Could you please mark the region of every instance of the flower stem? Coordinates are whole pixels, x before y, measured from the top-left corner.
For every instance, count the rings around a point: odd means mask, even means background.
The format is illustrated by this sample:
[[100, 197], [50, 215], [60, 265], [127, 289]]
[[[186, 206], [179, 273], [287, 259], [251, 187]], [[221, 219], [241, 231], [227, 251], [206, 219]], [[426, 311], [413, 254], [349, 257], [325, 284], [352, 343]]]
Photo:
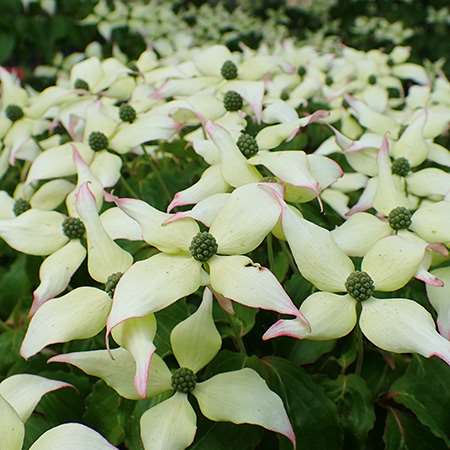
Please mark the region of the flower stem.
[[0, 320], [0, 330], [5, 331], [9, 331], [10, 329], [8, 325], [2, 320]]
[[294, 260], [292, 254], [287, 245], [285, 241], [279, 240], [280, 244], [283, 250], [287, 255], [288, 256], [289, 266], [290, 266], [293, 273], [297, 273], [298, 274], [299, 272]]
[[270, 270], [273, 271], [274, 265], [274, 261], [273, 242], [272, 235], [270, 232], [266, 239], [267, 252], [268, 256], [268, 261]]
[[356, 374], [359, 375], [361, 374], [364, 358], [364, 347], [363, 336], [358, 323], [355, 328], [356, 335], [358, 342], [358, 350], [355, 371]]
[[127, 192], [135, 198], [139, 198], [139, 196], [134, 190], [125, 178], [126, 177], [121, 176], [121, 181], [123, 185]]
[[170, 202], [172, 197], [172, 196], [164, 180], [161, 175], [157, 166], [151, 154], [147, 152], [147, 150], [143, 144], [141, 146], [143, 150], [146, 155], [152, 169], [152, 170], [155, 174], [161, 187], [164, 192], [168, 202]]
[[227, 314], [227, 317], [231, 328], [233, 332], [233, 341], [236, 348], [240, 353], [247, 354], [246, 348], [242, 338], [241, 333], [240, 326], [237, 325], [233, 319], [233, 315]]

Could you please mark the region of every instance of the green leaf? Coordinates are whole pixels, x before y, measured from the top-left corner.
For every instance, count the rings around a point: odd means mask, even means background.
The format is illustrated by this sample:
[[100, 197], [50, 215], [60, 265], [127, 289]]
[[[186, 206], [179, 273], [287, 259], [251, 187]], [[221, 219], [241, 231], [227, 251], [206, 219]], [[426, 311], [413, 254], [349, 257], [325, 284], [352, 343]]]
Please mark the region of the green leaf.
[[339, 355], [336, 360], [343, 370], [347, 369], [351, 364], [355, 361], [358, 354], [359, 344], [359, 340], [360, 338], [356, 332], [351, 333], [340, 340], [339, 345]]
[[365, 381], [360, 376], [353, 374], [348, 375], [341, 375], [337, 378], [333, 380], [325, 380], [322, 384], [331, 400], [337, 405], [340, 421], [346, 433], [346, 446], [357, 448], [366, 441], [369, 431], [373, 428], [375, 421], [375, 416], [372, 395]]
[[443, 441], [437, 438], [413, 416], [404, 412], [391, 408], [389, 411], [383, 438], [385, 443], [385, 450], [444, 450], [449, 449]]
[[24, 336], [26, 330], [15, 329], [11, 329], [0, 334], [0, 375], [7, 375], [9, 370], [17, 361], [21, 361], [23, 360], [19, 353], [20, 346]]
[[289, 259], [288, 255], [284, 252], [280, 251], [276, 255], [274, 259], [274, 264], [272, 268], [271, 267], [272, 271], [279, 281], [282, 282], [285, 278], [288, 272], [289, 268]]
[[285, 288], [290, 297], [297, 306], [298, 306], [310, 295], [314, 292], [314, 286], [300, 274], [293, 274], [286, 283]]
[[334, 348], [336, 344], [336, 340], [320, 341], [300, 340], [295, 342], [289, 355], [289, 360], [296, 365], [300, 365], [298, 366], [315, 363], [322, 355], [330, 352]]
[[154, 342], [158, 353], [162, 358], [172, 353], [170, 342], [170, 334], [173, 328], [180, 322], [189, 316], [189, 310], [185, 301], [179, 300], [168, 307], [156, 313], [157, 325], [157, 331]]
[[229, 423], [207, 421], [207, 423], [202, 425], [200, 422], [195, 441], [189, 448], [189, 450], [227, 450], [240, 448], [238, 450], [251, 450], [255, 449], [262, 439], [263, 431], [261, 428], [249, 425], [237, 425]]
[[25, 424], [25, 434], [23, 448], [25, 450], [29, 449], [34, 442], [45, 432], [54, 427], [58, 425], [58, 423], [54, 423], [43, 416], [33, 414], [27, 421]]
[[19, 255], [4, 274], [0, 278], [0, 316], [3, 320], [7, 319], [18, 302], [26, 297], [31, 298], [31, 286], [27, 269], [27, 257], [24, 255]]
[[255, 321], [258, 310], [255, 308], [251, 308], [234, 302], [233, 306], [235, 313], [234, 315], [230, 315], [226, 312], [215, 302], [214, 305], [214, 316], [220, 331], [223, 338], [240, 336], [242, 337], [249, 333], [255, 325]]
[[339, 425], [338, 412], [336, 406], [326, 395], [322, 387], [314, 382], [312, 378], [302, 369], [294, 365], [289, 361], [276, 357], [269, 357], [258, 361], [259, 365], [253, 364], [254, 360], [248, 361], [249, 365], [260, 373], [267, 381], [271, 389], [278, 393], [283, 400], [299, 443], [301, 450], [337, 450], [342, 448], [342, 431]]
[[85, 422], [91, 427], [99, 432], [110, 442], [115, 445], [120, 443], [125, 439], [124, 418], [120, 412], [120, 407], [123, 399], [112, 389], [106, 385], [103, 381], [99, 381], [95, 384], [91, 393], [85, 400], [86, 409], [83, 417]]
[[[221, 350], [217, 355], [208, 365], [203, 374], [202, 378], [207, 379], [217, 374], [235, 370], [241, 369], [245, 367], [249, 357], [243, 353], [239, 353], [226, 350]], [[249, 358], [253, 358], [258, 359], [254, 357]]]
[[13, 33], [9, 33], [5, 32], [1, 31], [3, 32], [0, 32], [0, 63], [2, 63], [7, 60], [10, 56], [14, 48], [15, 42], [15, 37]]
[[412, 361], [405, 374], [392, 385], [390, 394], [396, 402], [401, 404], [410, 409], [416, 416], [420, 422], [428, 427], [434, 435], [443, 439], [450, 445], [450, 441], [448, 434], [450, 427], [450, 386], [449, 367], [442, 361], [436, 358], [427, 359], [416, 355]]

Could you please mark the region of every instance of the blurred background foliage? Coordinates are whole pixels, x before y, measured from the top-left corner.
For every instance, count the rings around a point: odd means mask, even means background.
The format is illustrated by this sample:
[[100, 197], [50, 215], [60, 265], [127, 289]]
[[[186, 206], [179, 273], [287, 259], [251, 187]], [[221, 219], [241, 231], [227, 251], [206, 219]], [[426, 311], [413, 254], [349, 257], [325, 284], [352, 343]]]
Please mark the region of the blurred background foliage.
[[[421, 61], [428, 60], [435, 61], [450, 55], [450, 42], [448, 35], [450, 16], [448, 0], [221, 0], [147, 0], [157, 8], [160, 4], [169, 9], [187, 26], [193, 27], [194, 33], [203, 33], [205, 38], [221, 33], [230, 47], [237, 50], [240, 41], [254, 48], [264, 39], [265, 30], [260, 25], [260, 20], [269, 20], [280, 26], [280, 34], [285, 33], [302, 41], [308, 40], [313, 42], [328, 37], [334, 37], [343, 44], [365, 50], [382, 47], [389, 51], [394, 45], [407, 45], [412, 47], [412, 60]], [[66, 55], [76, 51], [83, 51], [90, 42], [97, 41], [103, 44], [105, 56], [111, 53], [112, 43], [118, 44], [121, 50], [131, 57], [140, 53], [146, 46], [144, 38], [125, 25], [114, 30], [111, 41], [107, 42], [99, 33], [95, 25], [82, 24], [81, 20], [92, 12], [98, 0], [2, 0], [2, 13], [0, 17], [0, 64], [7, 66], [19, 66], [27, 70], [41, 64], [50, 64], [58, 51]], [[212, 21], [209, 31], [201, 18], [212, 11], [221, 12], [226, 10], [228, 19], [217, 30]], [[230, 29], [237, 26], [233, 19], [239, 15], [240, 19], [236, 22], [243, 27], [234, 31], [233, 39], [228, 38]], [[146, 31], [149, 37], [160, 37], [156, 28]], [[111, 11], [116, 8], [114, 0], [106, 0]], [[131, 0], [125, 3], [132, 10], [133, 4], [145, 2]], [[445, 66], [447, 74], [450, 69], [448, 61]], [[243, 15], [249, 20], [242, 20]]]

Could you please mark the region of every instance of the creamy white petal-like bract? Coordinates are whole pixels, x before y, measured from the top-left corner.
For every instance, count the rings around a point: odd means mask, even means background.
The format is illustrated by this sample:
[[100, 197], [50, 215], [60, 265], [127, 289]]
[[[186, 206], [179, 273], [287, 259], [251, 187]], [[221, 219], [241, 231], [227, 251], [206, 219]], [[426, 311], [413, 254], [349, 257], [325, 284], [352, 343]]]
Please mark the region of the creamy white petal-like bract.
[[198, 383], [193, 393], [198, 401], [200, 409], [205, 416], [214, 421], [229, 421], [237, 424], [246, 423], [254, 424], [285, 435], [295, 447], [296, 438], [282, 401], [280, 397], [270, 390], [263, 378], [251, 369], [245, 368], [240, 370], [219, 374], [203, 382]]
[[222, 341], [219, 333], [215, 325], [212, 313], [213, 300], [211, 291], [207, 288], [205, 288], [202, 301], [196, 312], [175, 326], [170, 335], [170, 340], [174, 355], [181, 367], [190, 368], [195, 374], [213, 359], [220, 349]]

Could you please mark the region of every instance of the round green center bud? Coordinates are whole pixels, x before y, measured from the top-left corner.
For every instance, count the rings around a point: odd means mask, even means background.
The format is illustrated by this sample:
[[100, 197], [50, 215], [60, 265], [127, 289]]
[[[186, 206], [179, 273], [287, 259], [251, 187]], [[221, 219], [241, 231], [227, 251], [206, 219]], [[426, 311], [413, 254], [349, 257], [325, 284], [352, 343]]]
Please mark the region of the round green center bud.
[[187, 394], [192, 392], [196, 385], [196, 377], [195, 373], [191, 370], [187, 368], [179, 368], [172, 373], [171, 383], [174, 390]]
[[189, 250], [192, 256], [196, 260], [201, 262], [205, 262], [209, 259], [216, 254], [218, 247], [216, 240], [213, 235], [207, 232], [200, 232], [192, 239]]
[[74, 88], [76, 89], [85, 90], [89, 90], [89, 84], [84, 80], [79, 78], [75, 80], [74, 84]]
[[116, 286], [123, 274], [122, 272], [118, 272], [111, 274], [107, 279], [104, 288], [105, 292], [112, 298], [114, 294]]
[[11, 104], [6, 107], [5, 112], [7, 118], [13, 122], [14, 122], [22, 118], [24, 115], [22, 108], [20, 106], [13, 104]]
[[119, 109], [119, 115], [120, 119], [124, 122], [132, 123], [135, 121], [136, 117], [136, 112], [134, 108], [130, 105], [126, 104], [122, 104]]
[[285, 101], [289, 99], [289, 95], [290, 96], [288, 91], [284, 90], [283, 90], [280, 97], [281, 99], [281, 100]]
[[406, 158], [402, 157], [395, 159], [392, 164], [392, 173], [396, 175], [398, 175], [402, 177], [406, 177], [410, 171], [411, 167], [409, 162]]
[[356, 271], [349, 275], [345, 283], [345, 287], [349, 295], [355, 299], [355, 300], [362, 301], [369, 299], [373, 295], [374, 289], [374, 283], [370, 276], [366, 272]]
[[306, 68], [303, 66], [299, 66], [297, 70], [298, 75], [302, 77], [306, 74]]
[[371, 85], [375, 85], [377, 82], [377, 77], [373, 74], [368, 77], [368, 83]]
[[107, 136], [104, 133], [95, 131], [90, 133], [88, 141], [89, 145], [93, 151], [98, 151], [106, 149], [107, 149], [109, 144]]
[[243, 105], [243, 100], [240, 94], [235, 91], [228, 91], [225, 93], [224, 100], [224, 106], [227, 111], [237, 111], [241, 109]]
[[237, 145], [241, 152], [246, 158], [250, 158], [258, 153], [259, 149], [258, 145], [255, 138], [252, 136], [248, 134], [244, 133], [242, 133], [239, 137], [237, 141]]
[[223, 63], [223, 64], [221, 68], [221, 74], [225, 80], [231, 80], [237, 78], [238, 74], [238, 70], [236, 65], [232, 62], [232, 61], [228, 60]]
[[401, 93], [400, 92], [397, 88], [393, 87], [389, 87], [388, 89], [387, 87], [388, 97], [391, 98], [399, 98], [401, 97]]
[[13, 207], [13, 211], [16, 216], [18, 216], [20, 215], [31, 208], [31, 207], [30, 203], [23, 199], [17, 199], [14, 204]]
[[411, 215], [412, 217], [411, 211], [404, 207], [397, 207], [390, 212], [388, 216], [389, 224], [393, 230], [397, 230], [406, 229], [411, 225]]
[[79, 239], [84, 236], [85, 231], [85, 227], [82, 221], [79, 218], [69, 217], [64, 220], [62, 225], [63, 233], [70, 239]]
[[327, 75], [325, 79], [325, 83], [328, 87], [329, 86], [333, 84], [333, 78], [329, 75]]
[[387, 62], [387, 66], [389, 67], [393, 67], [394, 65], [394, 61], [390, 58], [388, 58]]

